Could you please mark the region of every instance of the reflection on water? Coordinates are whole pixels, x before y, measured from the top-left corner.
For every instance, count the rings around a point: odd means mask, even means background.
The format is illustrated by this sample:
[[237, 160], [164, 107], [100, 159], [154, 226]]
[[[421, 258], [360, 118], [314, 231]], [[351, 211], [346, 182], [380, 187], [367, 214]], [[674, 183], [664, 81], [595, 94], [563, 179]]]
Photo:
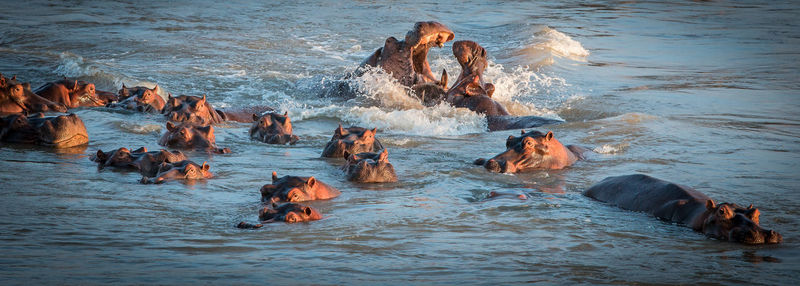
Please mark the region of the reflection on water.
[[[35, 2], [0, 17], [0, 73], [17, 76], [35, 86], [67, 76], [95, 82], [101, 90], [115, 91], [121, 86], [160, 86], [166, 93], [204, 95], [217, 107], [267, 104], [290, 113], [299, 143], [291, 146], [268, 145], [248, 139], [248, 124], [231, 123], [216, 127], [218, 145], [232, 148], [233, 153], [221, 155], [190, 151], [186, 155], [196, 162], [208, 161], [215, 178], [193, 184], [141, 185], [139, 173], [98, 168], [87, 156], [99, 150], [146, 147], [157, 151], [164, 116], [100, 108], [75, 110], [87, 126], [91, 143], [72, 150], [0, 144], [0, 282], [4, 284], [108, 284], [263, 283], [265, 278], [276, 284], [396, 284], [399, 276], [413, 284], [608, 284], [707, 284], [797, 284], [800, 195], [795, 190], [800, 184], [798, 69], [800, 34], [796, 3], [665, 2], [573, 3], [551, 2], [487, 3], [349, 3], [332, 1], [321, 4], [171, 1], [167, 3]], [[456, 32], [456, 40], [475, 40], [487, 49], [490, 59], [486, 77], [496, 85], [495, 97], [513, 113], [565, 119], [566, 123], [540, 128], [553, 131], [562, 143], [582, 145], [594, 152], [568, 169], [511, 175], [491, 173], [471, 162], [502, 152], [506, 138], [520, 130], [487, 132], [484, 117], [448, 106], [423, 107], [386, 75], [376, 72], [356, 81], [361, 93], [352, 101], [318, 96], [324, 86], [352, 69], [390, 36], [402, 37], [416, 20], [437, 20]], [[762, 211], [761, 224], [784, 234], [783, 245], [747, 246], [711, 240], [689, 229], [582, 197], [581, 191], [604, 177], [640, 172], [694, 187], [718, 201], [755, 205]], [[270, 224], [256, 231], [233, 228], [240, 221], [257, 221], [261, 186], [270, 182], [272, 173], [315, 177], [343, 191], [333, 200], [308, 202], [325, 216], [314, 223]], [[380, 129], [377, 136], [389, 149], [399, 183], [368, 185], [345, 181], [338, 159], [319, 159], [321, 150], [339, 123]], [[459, 67], [447, 45], [428, 54], [432, 70], [457, 75]]]

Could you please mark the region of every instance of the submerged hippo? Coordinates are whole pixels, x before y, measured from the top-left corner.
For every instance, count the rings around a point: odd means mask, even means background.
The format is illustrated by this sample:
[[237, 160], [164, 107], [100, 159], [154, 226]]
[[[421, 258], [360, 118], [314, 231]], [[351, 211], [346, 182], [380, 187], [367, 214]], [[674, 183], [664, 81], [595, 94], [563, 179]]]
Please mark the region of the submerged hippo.
[[270, 144], [294, 144], [299, 140], [298, 136], [292, 134], [292, 124], [287, 111], [282, 115], [274, 112], [270, 112], [260, 116], [253, 114], [252, 116], [254, 121], [249, 131], [250, 137], [254, 140], [256, 140]]
[[[305, 222], [319, 220], [323, 217], [317, 210], [311, 207], [295, 203], [286, 203], [279, 205], [273, 204], [271, 208], [266, 206], [259, 211], [259, 220], [265, 223], [281, 222], [292, 223]], [[236, 227], [246, 229], [254, 229], [263, 227], [263, 224], [252, 224], [244, 222], [240, 222]]]
[[488, 160], [481, 158], [476, 160], [473, 164], [482, 165], [488, 170], [492, 172], [507, 173], [514, 173], [540, 169], [562, 169], [571, 165], [578, 160], [583, 158], [583, 154], [587, 149], [577, 146], [572, 145], [564, 146], [556, 139], [550, 130], [546, 135], [536, 130], [526, 133], [523, 129], [520, 137], [509, 136], [506, 142], [507, 150]]
[[67, 112], [67, 107], [61, 104], [51, 101], [40, 96], [31, 91], [29, 83], [23, 83], [17, 80], [15, 76], [9, 79], [0, 74], [0, 114], [23, 113], [45, 112], [48, 111]]
[[29, 117], [22, 114], [13, 114], [0, 119], [0, 142], [27, 144], [32, 144], [58, 148], [67, 148], [87, 144], [89, 140], [88, 134], [83, 122], [78, 116], [74, 114], [46, 117], [40, 112]]
[[430, 48], [435, 46], [442, 47], [447, 42], [454, 38], [454, 33], [443, 24], [436, 22], [416, 22], [412, 31], [408, 32], [403, 41], [392, 37], [387, 38], [383, 47], [378, 49], [363, 62], [362, 66], [380, 67], [395, 78], [399, 83], [409, 87], [431, 84], [444, 87], [448, 84], [445, 70], [440, 80], [436, 79], [427, 60], [427, 55]]
[[350, 154], [355, 154], [383, 149], [383, 147], [379, 140], [375, 138], [377, 128], [370, 130], [360, 127], [350, 127], [345, 129], [340, 124], [334, 132], [334, 134], [331, 139], [326, 145], [322, 153], [321, 157], [338, 158], [344, 158], [345, 151]]
[[388, 150], [384, 148], [382, 152], [376, 153], [367, 152], [355, 154], [350, 154], [346, 152], [345, 156], [347, 160], [342, 168], [345, 172], [349, 181], [365, 183], [372, 183], [395, 182], [398, 180], [393, 166], [388, 160]]
[[267, 202], [295, 202], [315, 200], [321, 200], [334, 198], [340, 195], [340, 191], [324, 183], [319, 181], [312, 177], [285, 176], [278, 178], [276, 172], [272, 172], [272, 184], [266, 184], [260, 190], [262, 197], [262, 201]]
[[690, 227], [694, 230], [716, 239], [747, 244], [774, 244], [782, 242], [782, 235], [772, 230], [766, 230], [760, 227], [758, 209], [752, 207], [744, 208], [734, 204], [725, 203], [717, 204], [710, 198], [704, 194], [691, 188], [640, 174], [613, 177], [608, 177], [586, 190], [583, 194], [594, 199], [612, 204], [627, 210], [646, 212], [666, 221], [675, 222]]
[[111, 103], [107, 105], [107, 107], [114, 108], [120, 108], [142, 112], [151, 113], [162, 113], [166, 105], [165, 101], [160, 94], [160, 89], [158, 85], [151, 89], [146, 87], [140, 86], [129, 88], [123, 85], [119, 92], [119, 102]]
[[179, 162], [171, 163], [163, 162], [159, 167], [154, 177], [143, 176], [140, 182], [143, 184], [158, 184], [163, 183], [167, 180], [185, 180], [190, 181], [208, 179], [213, 177], [213, 173], [209, 172], [210, 166], [205, 162], [201, 165], [189, 160], [184, 160]]
[[135, 170], [139, 172], [144, 176], [151, 177], [155, 177], [162, 163], [175, 163], [189, 159], [180, 151], [174, 151], [170, 152], [166, 150], [162, 149], [158, 151], [149, 151], [144, 147], [132, 151], [123, 147], [107, 153], [99, 150], [89, 159], [98, 163], [100, 167], [111, 167]]
[[94, 84], [83, 81], [65, 79], [47, 83], [36, 89], [34, 93], [53, 102], [60, 103], [69, 108], [84, 107], [94, 107], [106, 105], [107, 101], [98, 96]]
[[230, 149], [226, 148], [217, 148], [215, 141], [214, 129], [212, 125], [200, 126], [188, 123], [182, 123], [178, 125], [168, 121], [166, 124], [167, 131], [162, 136], [159, 142], [160, 145], [174, 148], [204, 150], [222, 154], [230, 153]]

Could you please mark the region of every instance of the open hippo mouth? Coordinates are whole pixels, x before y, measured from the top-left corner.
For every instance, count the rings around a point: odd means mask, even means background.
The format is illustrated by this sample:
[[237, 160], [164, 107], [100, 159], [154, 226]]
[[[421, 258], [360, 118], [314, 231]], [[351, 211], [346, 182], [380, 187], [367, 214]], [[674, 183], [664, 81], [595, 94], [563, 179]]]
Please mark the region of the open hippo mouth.
[[441, 79], [437, 80], [431, 70], [427, 58], [429, 49], [434, 46], [443, 47], [446, 42], [451, 41], [454, 37], [454, 33], [440, 22], [416, 22], [413, 30], [408, 32], [402, 41], [392, 37], [387, 38], [383, 47], [375, 51], [363, 64], [375, 67], [380, 67], [399, 81], [400, 84], [410, 87], [428, 83], [434, 83], [443, 87], [446, 86], [446, 73], [444, 71]]

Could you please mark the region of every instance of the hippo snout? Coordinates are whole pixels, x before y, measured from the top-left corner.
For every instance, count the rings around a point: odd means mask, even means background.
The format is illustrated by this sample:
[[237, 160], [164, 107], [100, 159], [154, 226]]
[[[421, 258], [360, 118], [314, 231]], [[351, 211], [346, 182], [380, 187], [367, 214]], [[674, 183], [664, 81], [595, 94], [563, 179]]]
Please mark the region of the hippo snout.
[[769, 244], [774, 244], [781, 243], [782, 241], [782, 235], [781, 235], [773, 230], [770, 230], [766, 235], [765, 242]]

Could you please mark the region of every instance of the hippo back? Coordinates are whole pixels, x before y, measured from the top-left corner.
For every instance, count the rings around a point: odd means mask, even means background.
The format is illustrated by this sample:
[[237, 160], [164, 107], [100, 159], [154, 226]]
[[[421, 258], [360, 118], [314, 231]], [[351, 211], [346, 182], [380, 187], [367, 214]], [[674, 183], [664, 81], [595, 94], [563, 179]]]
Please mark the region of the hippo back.
[[[595, 199], [612, 204], [627, 210], [646, 212], [666, 219], [675, 220], [675, 215], [665, 213], [665, 206], [676, 204], [680, 206], [692, 207], [698, 203], [705, 204], [709, 197], [691, 188], [665, 181], [644, 174], [633, 174], [606, 178], [588, 189], [582, 194]], [[670, 208], [675, 212], [681, 208]]]

